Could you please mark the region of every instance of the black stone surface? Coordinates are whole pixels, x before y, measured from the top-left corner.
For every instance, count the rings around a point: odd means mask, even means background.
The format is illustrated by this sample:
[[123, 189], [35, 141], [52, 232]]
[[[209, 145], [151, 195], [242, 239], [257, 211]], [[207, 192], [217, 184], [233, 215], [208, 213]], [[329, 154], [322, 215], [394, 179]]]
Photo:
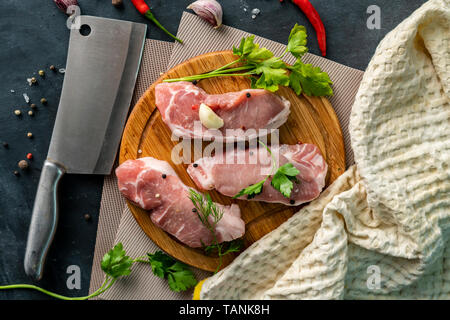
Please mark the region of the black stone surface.
[[[49, 70], [50, 64], [60, 68], [65, 66], [68, 46], [69, 31], [66, 27], [66, 16], [58, 10], [51, 0], [42, 1], [30, 0], [0, 0], [0, 142], [7, 142], [10, 147], [4, 148], [0, 143], [0, 284], [32, 283], [23, 272], [23, 259], [30, 217], [39, 176], [48, 148], [64, 76]], [[86, 295], [88, 291], [92, 259], [94, 250], [103, 176], [78, 176], [64, 176], [60, 192], [61, 213], [57, 233], [47, 261], [44, 278], [39, 285], [64, 295], [73, 296]], [[328, 58], [346, 65], [364, 70], [382, 37], [408, 16], [425, 1], [419, 0], [360, 0], [312, 0], [326, 27], [328, 44]], [[303, 24], [308, 28], [310, 52], [319, 54], [314, 30], [300, 10], [287, 0], [281, 3], [277, 0], [222, 0], [225, 24], [281, 42], [286, 43], [290, 29], [296, 23]], [[112, 6], [109, 0], [78, 0], [83, 14], [148, 23], [133, 7], [130, 1], [124, 0], [125, 6], [119, 10]], [[175, 33], [183, 10], [192, 1], [188, 0], [150, 0], [151, 8], [162, 24]], [[0, 291], [0, 299], [49, 299], [44, 295], [32, 291], [22, 290]], [[66, 285], [67, 275], [66, 270], [69, 265], [79, 265], [82, 277], [80, 290], [69, 290]], [[381, 30], [370, 30], [366, 27], [367, 9], [371, 5], [378, 5], [381, 9]], [[170, 41], [161, 31], [149, 22], [148, 38]], [[33, 153], [34, 157], [30, 162], [30, 169], [24, 172], [17, 168], [17, 161], [25, 158], [27, 153]], [[38, 107], [33, 118], [27, 115], [29, 109], [24, 100], [22, 93], [27, 93]], [[29, 87], [26, 79], [33, 76], [38, 79], [38, 86]], [[262, 12], [253, 20], [249, 11], [253, 8], [259, 8]], [[45, 79], [41, 79], [36, 73], [41, 69], [46, 71]], [[39, 101], [44, 96], [48, 101], [48, 106], [42, 106]], [[16, 109], [22, 110], [22, 116], [18, 117], [12, 112]], [[92, 217], [91, 221], [85, 221], [84, 216], [88, 212]], [[34, 134], [33, 140], [26, 137], [27, 131]], [[20, 176], [16, 177], [13, 170], [20, 170]]]

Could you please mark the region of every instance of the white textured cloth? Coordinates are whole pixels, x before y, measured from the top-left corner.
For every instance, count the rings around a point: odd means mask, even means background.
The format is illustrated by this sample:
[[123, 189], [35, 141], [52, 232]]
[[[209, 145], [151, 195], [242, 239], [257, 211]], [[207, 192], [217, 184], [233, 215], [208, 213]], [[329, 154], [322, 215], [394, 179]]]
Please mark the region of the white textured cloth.
[[450, 48], [450, 0], [430, 0], [386, 36], [380, 44], [366, 71], [353, 106], [349, 127], [356, 165], [350, 168], [340, 177], [317, 199], [302, 209], [288, 221], [243, 252], [231, 265], [204, 282], [201, 292], [201, 299], [291, 299], [450, 298]]

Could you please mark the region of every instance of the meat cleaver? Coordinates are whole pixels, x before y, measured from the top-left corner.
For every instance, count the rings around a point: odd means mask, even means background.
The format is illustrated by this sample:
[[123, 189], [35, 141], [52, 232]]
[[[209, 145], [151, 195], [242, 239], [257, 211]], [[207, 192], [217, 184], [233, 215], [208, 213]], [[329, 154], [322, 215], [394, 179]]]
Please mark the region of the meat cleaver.
[[44, 263], [56, 230], [58, 218], [57, 188], [61, 178], [65, 173], [86, 174], [110, 174], [113, 166], [131, 101], [144, 47], [147, 25], [89, 16], [80, 16], [77, 22], [80, 28], [71, 30], [65, 76], [59, 105], [48, 154], [41, 173], [31, 219], [24, 262], [25, 272], [36, 281], [42, 278]]

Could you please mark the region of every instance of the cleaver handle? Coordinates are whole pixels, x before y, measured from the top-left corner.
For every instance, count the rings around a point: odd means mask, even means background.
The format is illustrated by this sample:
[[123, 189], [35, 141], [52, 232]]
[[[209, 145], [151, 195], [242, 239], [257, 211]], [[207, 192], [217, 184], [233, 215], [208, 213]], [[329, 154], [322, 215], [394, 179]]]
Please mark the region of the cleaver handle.
[[55, 233], [58, 219], [58, 205], [57, 198], [58, 186], [61, 178], [66, 171], [62, 165], [47, 159], [44, 163], [39, 182], [34, 204], [28, 236], [24, 262], [24, 266], [26, 274], [36, 280], [40, 280], [42, 277], [45, 260]]

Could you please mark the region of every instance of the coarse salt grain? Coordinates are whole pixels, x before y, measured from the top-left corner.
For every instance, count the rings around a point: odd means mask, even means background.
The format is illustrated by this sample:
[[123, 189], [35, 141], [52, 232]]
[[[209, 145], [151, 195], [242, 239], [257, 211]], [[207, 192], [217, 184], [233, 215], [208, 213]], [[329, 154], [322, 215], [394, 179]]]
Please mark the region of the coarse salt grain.
[[251, 10], [252, 18], [253, 19], [255, 19], [258, 14], [260, 13], [260, 9], [256, 8], [255, 8]]
[[23, 97], [24, 97], [26, 103], [28, 104], [30, 101], [30, 100], [29, 96], [25, 93], [23, 93]]
[[255, 15], [258, 15], [260, 13], [260, 9], [256, 8], [252, 9], [251, 13]]

